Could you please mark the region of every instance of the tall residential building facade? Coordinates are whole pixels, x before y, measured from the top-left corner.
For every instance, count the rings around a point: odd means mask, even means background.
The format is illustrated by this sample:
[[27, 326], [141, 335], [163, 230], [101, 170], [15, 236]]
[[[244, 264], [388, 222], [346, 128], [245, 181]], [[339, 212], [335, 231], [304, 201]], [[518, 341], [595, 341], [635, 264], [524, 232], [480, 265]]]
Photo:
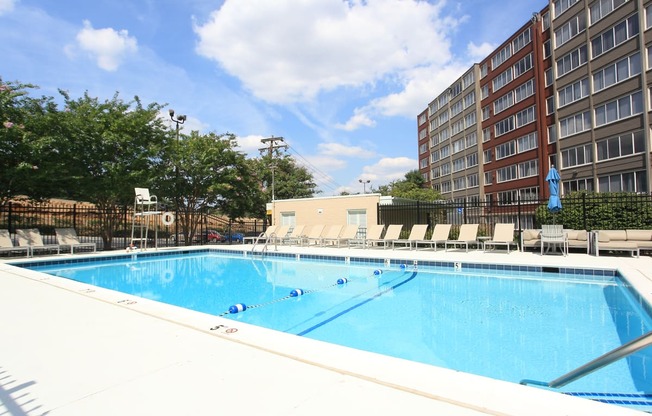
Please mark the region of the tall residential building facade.
[[545, 175], [553, 164], [561, 173], [563, 194], [582, 189], [603, 192], [621, 191], [649, 193], [652, 180], [652, 147], [650, 128], [652, 73], [652, 0], [556, 0], [550, 2], [484, 60], [473, 66], [431, 102], [417, 118], [419, 141], [419, 167], [424, 179], [446, 199], [471, 202], [481, 200], [508, 205], [520, 200], [532, 200], [548, 197]]

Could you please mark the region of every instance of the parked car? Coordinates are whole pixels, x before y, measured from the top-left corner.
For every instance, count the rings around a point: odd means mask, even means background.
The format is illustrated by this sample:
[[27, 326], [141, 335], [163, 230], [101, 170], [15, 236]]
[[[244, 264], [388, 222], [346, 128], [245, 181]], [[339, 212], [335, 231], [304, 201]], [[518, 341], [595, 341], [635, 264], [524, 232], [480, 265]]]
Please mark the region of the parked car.
[[227, 238], [222, 234], [216, 230], [205, 230], [202, 232], [202, 236], [201, 241], [204, 242], [214, 243], [227, 241]]
[[229, 232], [223, 232], [220, 234], [224, 237], [223, 241], [227, 242], [238, 243], [243, 243], [244, 238], [244, 234], [243, 233], [235, 232], [227, 233]]

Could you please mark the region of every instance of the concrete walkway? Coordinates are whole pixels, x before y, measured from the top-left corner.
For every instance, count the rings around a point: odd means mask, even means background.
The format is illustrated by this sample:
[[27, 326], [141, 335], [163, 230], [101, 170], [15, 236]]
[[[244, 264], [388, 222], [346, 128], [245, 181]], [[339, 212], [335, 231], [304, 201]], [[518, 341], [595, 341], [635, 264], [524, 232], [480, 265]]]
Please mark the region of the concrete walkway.
[[[225, 414], [274, 415], [386, 415], [390, 414], [479, 415], [634, 415], [643, 413], [546, 391], [337, 346], [251, 326], [63, 279], [13, 267], [0, 262], [0, 415], [220, 415]], [[358, 256], [437, 259], [525, 264], [541, 263], [596, 267], [622, 267], [644, 286], [652, 283], [652, 258], [591, 257], [577, 254], [565, 258], [527, 253], [431, 253], [384, 250], [356, 250], [349, 253]], [[336, 249], [282, 247], [282, 251], [333, 254]]]

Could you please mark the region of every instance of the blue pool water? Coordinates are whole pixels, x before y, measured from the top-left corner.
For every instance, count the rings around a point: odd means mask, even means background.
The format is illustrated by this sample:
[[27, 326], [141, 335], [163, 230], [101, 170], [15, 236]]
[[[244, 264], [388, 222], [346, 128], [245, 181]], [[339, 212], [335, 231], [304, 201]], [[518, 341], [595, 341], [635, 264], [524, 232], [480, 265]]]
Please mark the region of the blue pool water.
[[[106, 261], [39, 265], [35, 262], [23, 265], [35, 270], [122, 292], [289, 333], [374, 352], [513, 382], [528, 379], [550, 381], [652, 329], [652, 320], [640, 301], [623, 280], [610, 271], [549, 273], [537, 268], [481, 269], [462, 264], [457, 269], [451, 265], [386, 265], [381, 262], [333, 261], [287, 258], [252, 258], [206, 251], [199, 253], [147, 256], [118, 256]], [[619, 361], [564, 387], [560, 391], [580, 393], [648, 393], [652, 391], [651, 351], [645, 350]], [[249, 306], [242, 313], [228, 314], [229, 307], [239, 303]], [[304, 296], [290, 297], [291, 290], [304, 290]], [[337, 284], [339, 278], [347, 278], [349, 283]]]

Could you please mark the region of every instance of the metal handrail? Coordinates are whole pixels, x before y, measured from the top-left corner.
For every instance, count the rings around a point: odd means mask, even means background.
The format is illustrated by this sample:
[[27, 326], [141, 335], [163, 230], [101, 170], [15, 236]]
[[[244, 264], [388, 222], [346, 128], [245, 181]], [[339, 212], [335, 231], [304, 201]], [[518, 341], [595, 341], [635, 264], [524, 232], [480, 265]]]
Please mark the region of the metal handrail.
[[556, 388], [562, 387], [599, 369], [620, 359], [628, 356], [640, 350], [652, 345], [652, 331], [618, 347], [556, 379], [549, 382], [544, 382], [526, 379], [520, 381], [520, 384], [526, 385], [530, 384]]

